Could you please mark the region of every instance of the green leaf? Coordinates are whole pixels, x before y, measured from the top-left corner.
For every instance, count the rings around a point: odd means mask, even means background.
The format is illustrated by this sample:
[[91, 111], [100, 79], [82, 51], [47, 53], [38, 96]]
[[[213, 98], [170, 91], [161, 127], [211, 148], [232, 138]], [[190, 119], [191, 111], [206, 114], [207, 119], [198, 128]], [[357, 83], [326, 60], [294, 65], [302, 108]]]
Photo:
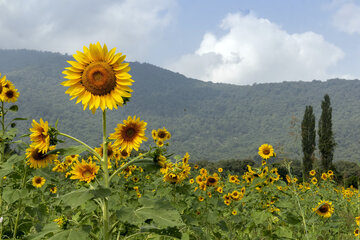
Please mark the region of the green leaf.
[[152, 219], [156, 225], [163, 228], [168, 227], [183, 226], [184, 224], [178, 211], [174, 209], [168, 201], [164, 199], [156, 200], [143, 198], [138, 201], [143, 203], [143, 207], [139, 208], [140, 209], [135, 210], [135, 215], [141, 218], [145, 221], [146, 220]]
[[49, 240], [74, 240], [72, 239], [81, 240], [88, 240], [89, 238], [89, 234], [79, 229], [71, 229], [67, 230], [60, 232], [49, 238]]
[[[161, 229], [157, 228], [153, 226], [144, 226], [146, 227], [141, 227], [140, 230], [142, 232], [146, 232], [155, 233], [156, 235], [163, 236], [169, 236], [179, 239], [183, 238], [181, 233], [176, 227]], [[161, 239], [163, 238], [158, 238]]]
[[111, 195], [111, 190], [109, 188], [105, 188], [101, 186], [99, 186], [95, 189], [90, 190], [90, 193], [96, 198], [104, 198]]
[[275, 233], [278, 237], [283, 238], [292, 238], [292, 231], [290, 229], [280, 226], [281, 227], [277, 227], [275, 231]]
[[12, 119], [12, 121], [16, 121], [29, 120], [26, 118], [16, 118]]
[[26, 197], [27, 196], [27, 192], [26, 189], [21, 190], [19, 189], [5, 188], [3, 194], [3, 198], [7, 203], [11, 204], [22, 198]]
[[54, 222], [51, 223], [47, 224], [46, 224], [40, 232], [33, 235], [29, 236], [29, 239], [36, 240], [40, 240], [44, 238], [45, 238], [45, 236], [51, 233], [55, 233], [59, 231], [60, 229], [58, 225]]
[[18, 106], [16, 105], [12, 105], [9, 109], [10, 111], [17, 112], [18, 110]]
[[83, 203], [93, 198], [93, 193], [92, 195], [88, 189], [81, 188], [83, 189], [79, 189], [66, 194], [61, 198], [63, 202], [67, 205], [72, 206], [70, 207], [74, 208], [81, 205]]
[[64, 156], [73, 155], [79, 154], [87, 150], [87, 148], [85, 146], [81, 145], [77, 146], [72, 146], [65, 148], [61, 148], [50, 151], [46, 154], [59, 154]]

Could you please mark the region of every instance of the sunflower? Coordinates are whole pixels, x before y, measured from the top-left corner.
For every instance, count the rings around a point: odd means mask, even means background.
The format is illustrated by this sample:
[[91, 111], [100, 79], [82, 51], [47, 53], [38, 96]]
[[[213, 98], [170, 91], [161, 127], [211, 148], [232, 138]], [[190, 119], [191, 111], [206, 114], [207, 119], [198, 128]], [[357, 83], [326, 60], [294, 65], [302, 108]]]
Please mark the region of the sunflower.
[[16, 102], [20, 94], [19, 93], [14, 87], [6, 88], [4, 86], [4, 91], [2, 92], [4, 101], [7, 102]]
[[204, 197], [200, 196], [199, 195], [198, 199], [200, 202], [204, 201]]
[[315, 176], [316, 175], [316, 171], [314, 170], [312, 170], [309, 172], [310, 176]]
[[325, 181], [328, 177], [327, 173], [322, 173], [321, 178], [322, 179]]
[[205, 168], [201, 168], [200, 170], [200, 174], [203, 175], [207, 175], [207, 170]]
[[311, 180], [311, 181], [314, 185], [317, 184], [318, 181], [316, 177], [313, 177]]
[[66, 61], [72, 66], [65, 68], [66, 70], [62, 72], [67, 80], [61, 83], [64, 87], [69, 87], [65, 93], [69, 94], [71, 96], [71, 100], [77, 98], [76, 104], [82, 101], [85, 110], [89, 106], [90, 110], [94, 113], [99, 106], [103, 111], [107, 108], [112, 109], [124, 105], [124, 98], [130, 98], [132, 90], [130, 87], [134, 81], [128, 73], [130, 68], [128, 63], [123, 63], [126, 56], [119, 53], [115, 54], [116, 49], [114, 48], [108, 51], [106, 44], [102, 48], [99, 42], [95, 44], [90, 44], [90, 48], [84, 47], [84, 52], [77, 51], [73, 56], [76, 61]]
[[182, 160], [184, 164], [188, 164], [188, 162], [190, 158], [190, 156], [188, 152], [186, 152], [183, 158], [182, 159]]
[[356, 217], [355, 218], [356, 223], [359, 227], [360, 225], [360, 216]]
[[72, 179], [77, 179], [80, 181], [84, 181], [88, 183], [89, 183], [94, 179], [95, 179], [97, 173], [99, 169], [99, 165], [98, 167], [94, 161], [93, 163], [91, 157], [89, 157], [87, 163], [83, 158], [81, 164], [78, 160], [74, 165], [73, 164], [72, 171], [69, 172], [73, 175], [69, 178]]
[[232, 213], [232, 215], [237, 215], [237, 210], [233, 210]]
[[[34, 147], [30, 146], [30, 147], [26, 149], [26, 153], [27, 163], [31, 168], [45, 168], [48, 164], [57, 159], [57, 155], [55, 154], [49, 154], [43, 153], [38, 149]], [[52, 146], [48, 149], [50, 150], [54, 150], [56, 146]]]
[[37, 188], [41, 188], [45, 183], [46, 182], [45, 178], [38, 176], [34, 176], [32, 180], [32, 185]]
[[163, 147], [164, 145], [164, 144], [163, 140], [158, 140], [157, 139], [156, 144], [158, 147]]
[[216, 186], [216, 185], [218, 181], [218, 177], [214, 176], [208, 176], [206, 180], [206, 185], [209, 186]]
[[326, 201], [320, 201], [317, 207], [312, 209], [314, 210], [313, 211], [317, 213], [318, 215], [323, 217], [325, 218], [329, 218], [334, 213], [334, 209], [332, 205], [332, 202]]
[[[109, 143], [108, 141], [107, 148], [107, 153], [108, 159], [110, 159], [114, 157], [116, 150], [110, 141]], [[95, 150], [102, 158], [103, 156], [103, 144], [100, 144], [102, 145], [99, 148], [95, 148]]]
[[219, 173], [223, 172], [223, 168], [218, 168], [218, 172], [221, 172]]
[[360, 234], [360, 229], [358, 228], [357, 227], [354, 231], [354, 235], [357, 236], [359, 236]]
[[218, 187], [216, 190], [217, 192], [222, 193], [223, 193], [223, 188], [222, 187]]
[[50, 188], [50, 192], [54, 194], [57, 192], [57, 187], [55, 186]]
[[68, 167], [69, 166], [74, 162], [78, 160], [79, 155], [78, 154], [76, 155], [70, 155], [65, 157], [64, 165], [65, 163]]
[[195, 164], [194, 167], [194, 169], [198, 169], [199, 167], [199, 165]]
[[169, 140], [171, 138], [171, 134], [169, 133], [165, 127], [161, 128], [163, 129], [158, 129], [156, 132], [156, 139], [159, 140], [166, 141], [164, 140]]
[[41, 117], [39, 123], [37, 122], [33, 119], [32, 124], [32, 128], [28, 129], [33, 133], [31, 133], [30, 138], [32, 142], [31, 146], [38, 149], [43, 153], [45, 153], [49, 150], [50, 144], [50, 139], [48, 122], [46, 120], [45, 123]]
[[142, 141], [146, 141], [147, 137], [145, 136], [145, 132], [147, 123], [143, 121], [140, 121], [140, 118], [136, 118], [136, 116], [133, 117], [129, 116], [128, 119], [123, 121], [123, 124], [118, 124], [116, 129], [115, 127], [115, 133], [110, 134], [109, 139], [115, 140], [114, 144], [114, 148], [115, 147], [121, 146], [121, 150], [125, 150], [129, 152], [133, 149], [138, 150]]
[[195, 183], [194, 182], [194, 179], [190, 179], [189, 182], [191, 184]]
[[4, 93], [3, 95], [5, 88], [6, 80], [6, 76], [5, 74], [2, 78], [1, 76], [1, 72], [0, 75], [0, 99], [1, 101], [5, 100], [3, 99], [4, 97]]
[[259, 147], [259, 152], [258, 152], [260, 156], [264, 159], [268, 159], [273, 156], [275, 155], [274, 150], [272, 146], [267, 144], [264, 144]]
[[126, 159], [126, 158], [130, 157], [130, 152], [129, 152], [125, 150], [121, 150], [123, 151], [120, 151], [120, 156], [122, 159]]

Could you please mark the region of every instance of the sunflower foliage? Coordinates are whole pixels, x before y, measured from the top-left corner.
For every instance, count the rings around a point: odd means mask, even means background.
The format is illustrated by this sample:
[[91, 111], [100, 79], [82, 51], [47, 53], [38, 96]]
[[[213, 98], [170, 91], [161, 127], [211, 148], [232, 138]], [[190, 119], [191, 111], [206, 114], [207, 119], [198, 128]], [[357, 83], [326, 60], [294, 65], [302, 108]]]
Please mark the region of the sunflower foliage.
[[[257, 152], [263, 160], [255, 166], [247, 165], [246, 171], [241, 175], [220, 168], [211, 170], [194, 165], [188, 152], [178, 155], [168, 152], [167, 148], [171, 143], [171, 131], [165, 128], [153, 129], [150, 137], [145, 134], [147, 123], [138, 116], [128, 116], [110, 132], [106, 127], [106, 112], [122, 106], [131, 99], [132, 83], [129, 64], [124, 62], [125, 56], [97, 43], [84, 48], [83, 52], [78, 51], [64, 72], [66, 81], [61, 84], [67, 88], [67, 94], [93, 112], [100, 108], [103, 115], [102, 127], [103, 139], [94, 147], [75, 137], [59, 131], [56, 122], [55, 126], [40, 117], [29, 122], [30, 144], [14, 140], [16, 132], [14, 123], [22, 118], [7, 119], [7, 114], [18, 109], [16, 105], [8, 106], [4, 103], [17, 101], [18, 92], [6, 79], [1, 78], [1, 91], [9, 94], [5, 96], [0, 94], [2, 130], [1, 135], [0, 190], [0, 239], [136, 239], [352, 239], [359, 239], [360, 217], [360, 197], [358, 189], [353, 187], [345, 188], [336, 184], [332, 170], [326, 172], [308, 171], [307, 181], [298, 179], [291, 173], [291, 162], [284, 161], [288, 173], [280, 177], [280, 171], [271, 163], [273, 158], [281, 158], [270, 144], [262, 144]], [[10, 150], [9, 146], [16, 144], [24, 153], [20, 154]], [[140, 148], [144, 141], [150, 141], [148, 149]], [[12, 96], [6, 88], [12, 89]]]

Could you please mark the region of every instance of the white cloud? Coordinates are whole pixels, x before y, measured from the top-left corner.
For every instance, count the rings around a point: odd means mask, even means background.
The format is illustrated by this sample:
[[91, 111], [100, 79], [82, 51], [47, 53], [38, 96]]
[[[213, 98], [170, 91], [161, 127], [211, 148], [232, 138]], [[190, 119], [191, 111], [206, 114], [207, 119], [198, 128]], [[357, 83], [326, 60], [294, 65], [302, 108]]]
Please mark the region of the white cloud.
[[325, 79], [330, 77], [327, 73], [327, 69], [337, 63], [344, 55], [341, 49], [324, 40], [322, 36], [312, 32], [308, 32], [297, 34], [290, 34], [283, 30], [277, 25], [266, 19], [256, 17], [253, 13], [245, 15], [237, 13], [227, 15], [219, 27], [226, 33], [221, 36], [216, 36], [212, 33], [205, 34], [199, 48], [193, 53], [182, 56], [179, 60], [169, 65], [168, 68], [186, 75], [208, 81], [241, 84], [247, 84], [267, 82], [295, 81], [302, 80]]
[[333, 22], [336, 27], [341, 31], [351, 34], [355, 33], [360, 34], [360, 6], [350, 2], [350, 3], [343, 4], [336, 12], [333, 17]]
[[0, 48], [24, 48], [46, 50], [66, 53], [75, 53], [75, 50], [81, 50], [82, 46], [99, 41], [107, 44], [109, 48], [117, 47], [118, 51], [123, 51], [134, 59], [140, 60], [146, 54], [146, 50], [160, 38], [164, 30], [171, 22], [176, 11], [177, 5], [176, 0], [124, 0], [120, 1], [106, 0], [101, 1], [93, 0], [72, 0], [52, 1], [30, 0], [0, 0]]

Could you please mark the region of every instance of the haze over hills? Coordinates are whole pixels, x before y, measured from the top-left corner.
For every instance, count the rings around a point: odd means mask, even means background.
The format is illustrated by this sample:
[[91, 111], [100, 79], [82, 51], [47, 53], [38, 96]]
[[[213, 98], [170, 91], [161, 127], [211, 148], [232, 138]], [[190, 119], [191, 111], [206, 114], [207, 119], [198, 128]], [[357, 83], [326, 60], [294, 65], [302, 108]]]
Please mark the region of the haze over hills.
[[[150, 133], [152, 129], [165, 126], [171, 133], [170, 152], [183, 155], [188, 150], [193, 160], [245, 159], [257, 157], [257, 148], [264, 143], [272, 144], [278, 153], [282, 148], [291, 157], [301, 158], [301, 139], [290, 136], [289, 131], [300, 131], [300, 125], [306, 105], [313, 105], [317, 123], [321, 113], [321, 102], [325, 94], [329, 94], [333, 110], [333, 129], [337, 145], [335, 151], [335, 160], [347, 160], [359, 162], [360, 108], [360, 81], [335, 79], [326, 81], [269, 83], [244, 86], [206, 82], [187, 78], [182, 75], [145, 63], [132, 62], [130, 73], [135, 81], [131, 101], [124, 107], [114, 111], [109, 111], [108, 124], [108, 133], [112, 132], [116, 125], [129, 115], [137, 115], [148, 123], [147, 129], [148, 143], [152, 142]], [[28, 121], [19, 126], [23, 129], [21, 134], [31, 126], [31, 119], [39, 120], [40, 117], [52, 124], [59, 118], [59, 130], [84, 140], [94, 147], [99, 146], [101, 139], [101, 115], [99, 111], [94, 115], [88, 110], [83, 112], [82, 105], [69, 100], [69, 96], [63, 92], [68, 89], [59, 84], [64, 80], [61, 73], [67, 65], [66, 60], [72, 60], [72, 56], [55, 53], [24, 50], [0, 50], [0, 72], [6, 75], [16, 86], [20, 92], [18, 117], [29, 117]], [[298, 121], [294, 129], [290, 127], [294, 116]]]

